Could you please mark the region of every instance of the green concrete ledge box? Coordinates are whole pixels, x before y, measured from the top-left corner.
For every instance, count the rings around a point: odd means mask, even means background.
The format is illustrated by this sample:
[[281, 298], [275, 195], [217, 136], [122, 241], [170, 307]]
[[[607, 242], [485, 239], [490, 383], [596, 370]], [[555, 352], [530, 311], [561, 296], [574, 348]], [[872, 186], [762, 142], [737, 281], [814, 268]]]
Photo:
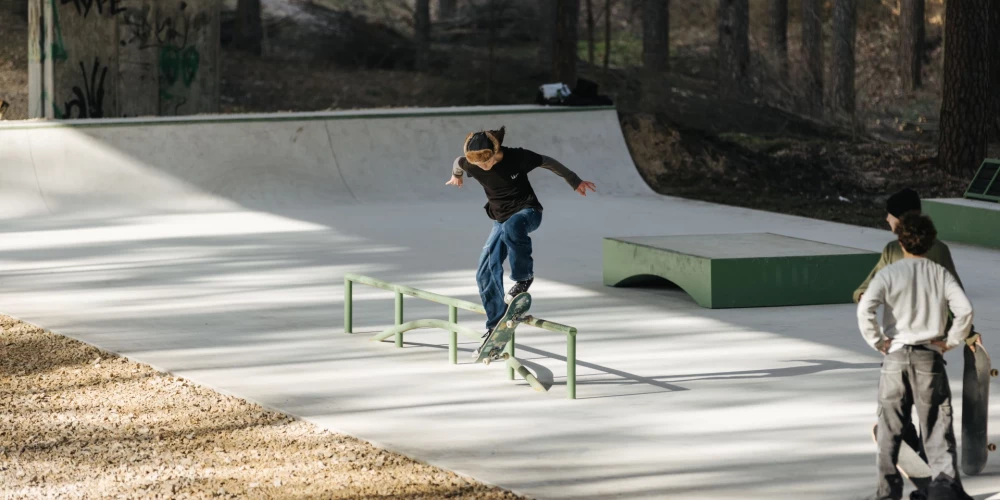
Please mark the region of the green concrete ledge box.
[[988, 201], [954, 198], [956, 199], [930, 199], [922, 201], [922, 211], [932, 219], [938, 232], [938, 238], [942, 240], [996, 248], [1000, 248], [1000, 204]]
[[617, 238], [603, 238], [603, 283], [608, 286], [627, 286], [654, 278], [666, 279], [684, 290], [700, 305], [707, 308], [736, 308], [851, 303], [853, 292], [867, 276], [879, 259], [878, 253], [768, 233], [687, 235]]

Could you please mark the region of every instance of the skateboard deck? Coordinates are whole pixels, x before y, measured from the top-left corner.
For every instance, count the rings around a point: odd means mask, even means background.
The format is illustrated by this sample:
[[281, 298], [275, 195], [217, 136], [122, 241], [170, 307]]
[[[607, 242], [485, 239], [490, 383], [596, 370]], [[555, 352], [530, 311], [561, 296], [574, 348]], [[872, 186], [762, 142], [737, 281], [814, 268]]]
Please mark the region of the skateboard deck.
[[[915, 487], [919, 490], [926, 490], [929, 486], [932, 480], [932, 472], [929, 466], [913, 448], [903, 440], [901, 444], [896, 466], [900, 473], [912, 482]], [[877, 443], [877, 423], [872, 428], [872, 439]]]
[[997, 375], [997, 370], [992, 369], [989, 354], [983, 346], [977, 344], [975, 353], [967, 347], [963, 348], [964, 360], [963, 392], [962, 445], [961, 468], [966, 475], [978, 475], [985, 467], [989, 452], [996, 448], [988, 442], [987, 428], [990, 378]]
[[493, 330], [490, 336], [483, 345], [475, 361], [487, 364], [502, 357], [504, 349], [512, 337], [517, 326], [523, 319], [531, 304], [531, 297], [527, 292], [517, 295], [509, 304], [506, 312]]

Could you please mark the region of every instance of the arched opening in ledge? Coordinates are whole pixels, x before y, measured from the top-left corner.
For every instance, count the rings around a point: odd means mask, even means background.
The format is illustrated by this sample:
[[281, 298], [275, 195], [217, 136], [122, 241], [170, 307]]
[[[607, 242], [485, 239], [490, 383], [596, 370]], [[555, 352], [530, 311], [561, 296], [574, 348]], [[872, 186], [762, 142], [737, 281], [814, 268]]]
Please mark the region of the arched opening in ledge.
[[669, 280], [660, 276], [654, 275], [647, 275], [643, 274], [630, 277], [623, 280], [616, 285], [618, 287], [641, 288], [672, 290], [683, 290], [680, 286]]

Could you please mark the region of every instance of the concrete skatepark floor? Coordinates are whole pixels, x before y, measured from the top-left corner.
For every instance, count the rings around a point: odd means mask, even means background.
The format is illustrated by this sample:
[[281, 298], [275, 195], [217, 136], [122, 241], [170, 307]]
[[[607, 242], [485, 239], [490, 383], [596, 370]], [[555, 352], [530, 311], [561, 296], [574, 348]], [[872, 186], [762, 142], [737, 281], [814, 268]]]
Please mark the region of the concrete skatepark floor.
[[[196, 120], [0, 130], [1, 258], [3, 312], [214, 389], [278, 410], [328, 430], [350, 434], [445, 469], [535, 498], [693, 498], [844, 499], [864, 496], [874, 484], [874, 446], [870, 440], [880, 357], [860, 340], [852, 305], [705, 311], [679, 290], [606, 288], [601, 283], [601, 237], [768, 232], [878, 252], [890, 237], [888, 232], [657, 196], [641, 181], [627, 152], [614, 111], [588, 111], [577, 114], [459, 110], [432, 116], [294, 116], [281, 121], [248, 118], [222, 123]], [[355, 286], [354, 335], [343, 334], [343, 274], [359, 273], [475, 301], [475, 261], [489, 228], [477, 185], [450, 191], [443, 186], [455, 149], [449, 138], [496, 122], [508, 124], [508, 143], [550, 153], [599, 186], [597, 194], [580, 197], [546, 171], [530, 174], [545, 206], [542, 227], [534, 234], [536, 269], [533, 311], [539, 317], [578, 327], [578, 401], [565, 400], [565, 343], [561, 337], [529, 328], [517, 332], [522, 362], [552, 389], [543, 395], [503, 378], [503, 367], [472, 365], [467, 359], [473, 343], [463, 341], [457, 367], [447, 363], [446, 334], [431, 330], [409, 333], [402, 349], [367, 339], [393, 322], [392, 293]], [[976, 325], [987, 334], [1000, 330], [1000, 317], [988, 306], [1000, 299], [997, 251], [953, 244], [954, 260], [977, 308]], [[982, 475], [964, 479], [978, 500], [1000, 493], [1000, 462], [993, 458]], [[447, 308], [407, 299], [406, 319], [447, 317]], [[948, 365], [960, 428], [961, 360], [951, 354]], [[1000, 429], [1000, 397], [993, 397], [991, 429]], [[482, 329], [481, 318], [461, 313], [462, 325]]]

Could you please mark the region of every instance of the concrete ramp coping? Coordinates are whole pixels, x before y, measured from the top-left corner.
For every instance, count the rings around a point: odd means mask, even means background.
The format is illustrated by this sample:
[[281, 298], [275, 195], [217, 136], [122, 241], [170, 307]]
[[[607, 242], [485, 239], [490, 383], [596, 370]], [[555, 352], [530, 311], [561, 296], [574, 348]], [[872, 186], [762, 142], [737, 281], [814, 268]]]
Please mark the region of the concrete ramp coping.
[[471, 106], [404, 108], [371, 108], [352, 110], [270, 113], [218, 114], [204, 114], [183, 116], [110, 118], [61, 120], [28, 120], [0, 122], [0, 130], [36, 129], [43, 128], [79, 128], [119, 126], [131, 127], [150, 125], [167, 125], [211, 123], [215, 124], [236, 123], [299, 121], [316, 120], [399, 118], [453, 116], [465, 117], [478, 115], [495, 116], [522, 114], [591, 112], [600, 111], [615, 111], [614, 106], [572, 107], [556, 107], [532, 105], [508, 105], [506, 106]]

